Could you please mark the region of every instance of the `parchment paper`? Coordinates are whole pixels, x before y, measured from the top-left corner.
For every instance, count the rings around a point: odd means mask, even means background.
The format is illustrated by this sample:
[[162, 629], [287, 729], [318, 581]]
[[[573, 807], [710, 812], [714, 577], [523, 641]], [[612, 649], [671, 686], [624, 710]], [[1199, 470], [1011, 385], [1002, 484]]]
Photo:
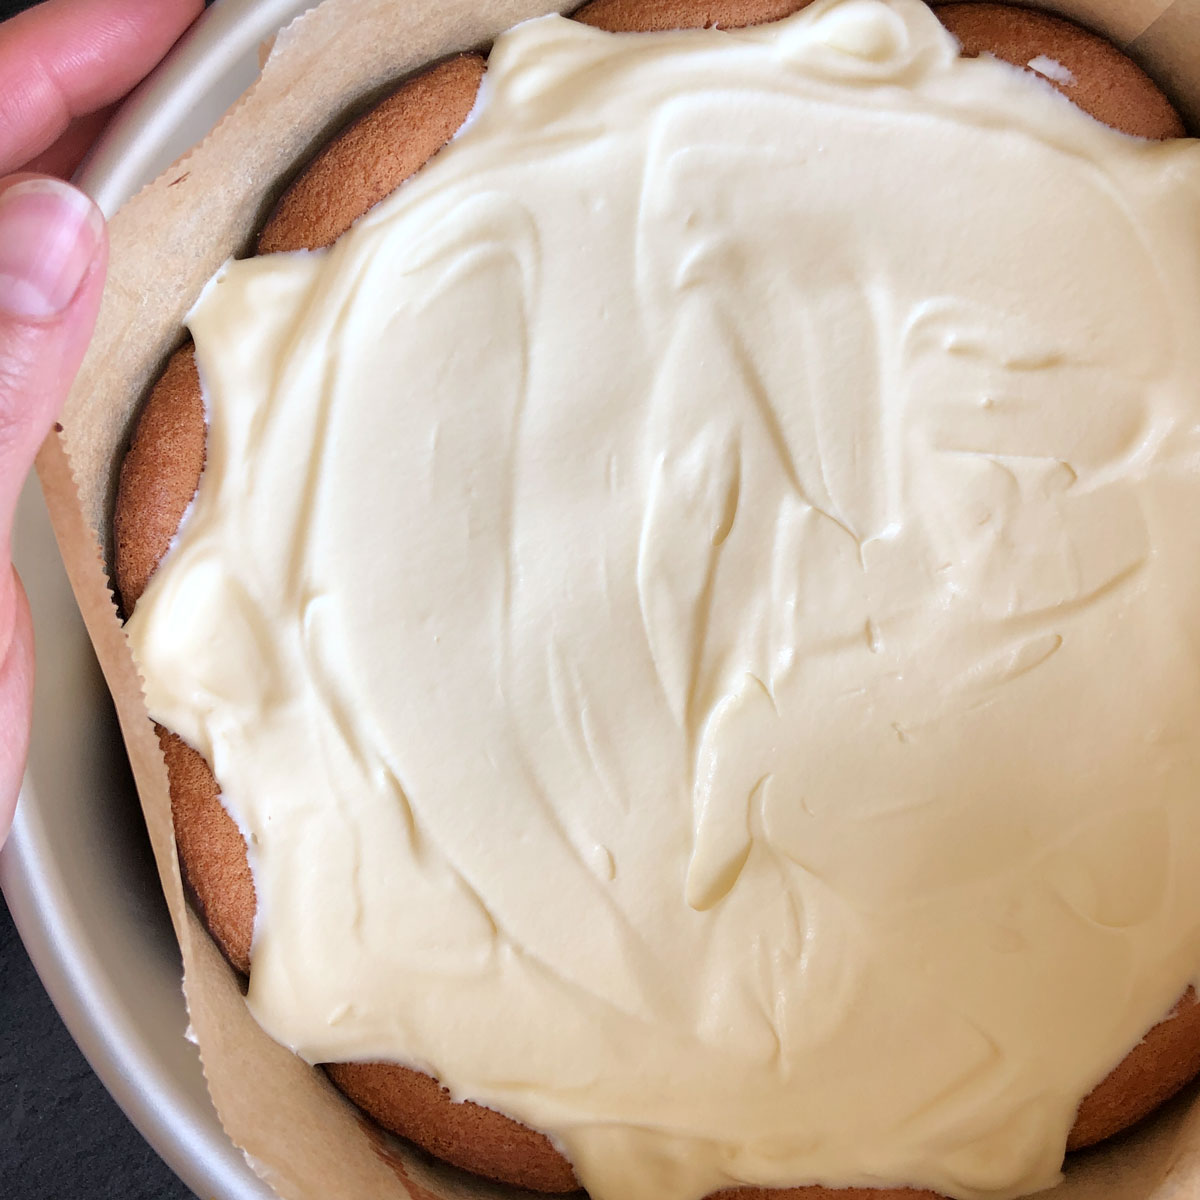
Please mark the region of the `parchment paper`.
[[[184, 901], [172, 830], [166, 771], [142, 701], [140, 685], [109, 590], [108, 559], [116, 472], [141, 398], [182, 336], [181, 320], [205, 282], [230, 253], [241, 252], [291, 173], [333, 128], [392, 82], [430, 60], [461, 49], [484, 46], [504, 28], [554, 8], [551, 0], [327, 0], [280, 33], [256, 83], [205, 141], [116, 214], [110, 226], [111, 266], [97, 332], [58, 429], [43, 446], [37, 466], [67, 571], [114, 698], [185, 966], [185, 992], [213, 1101], [227, 1131], [259, 1174], [286, 1200], [512, 1200], [520, 1194], [443, 1167], [376, 1131], [323, 1078], [265, 1035], [250, 1017], [237, 979]], [[1054, 1200], [1179, 1200], [1200, 1196], [1200, 1102], [1194, 1088], [1144, 1127], [1093, 1152], [1074, 1156], [1066, 1184], [1046, 1195]], [[1050, 0], [1042, 6], [1074, 17], [1126, 46], [1160, 82], [1200, 130], [1200, 0]]]

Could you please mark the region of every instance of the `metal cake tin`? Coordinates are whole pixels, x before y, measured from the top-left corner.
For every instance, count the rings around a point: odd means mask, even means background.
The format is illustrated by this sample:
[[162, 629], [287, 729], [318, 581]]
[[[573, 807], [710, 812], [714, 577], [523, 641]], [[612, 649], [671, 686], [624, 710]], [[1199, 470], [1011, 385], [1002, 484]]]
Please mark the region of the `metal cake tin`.
[[[12, 552], [33, 609], [37, 654], [33, 738], [13, 830], [0, 855], [0, 888], [39, 975], [64, 1022], [101, 1080], [142, 1135], [196, 1194], [210, 1200], [275, 1200], [221, 1128], [208, 1096], [196, 1050], [188, 1040], [181, 964], [112, 706], [67, 581], [37, 484], [29, 482], [18, 505]], [[109, 215], [207, 133], [256, 76], [261, 44], [317, 0], [215, 0], [154, 73], [120, 108], [77, 179]]]
[[[37, 485], [31, 481], [21, 495], [12, 550], [33, 608], [38, 663], [31, 751], [11, 836], [0, 855], [0, 884], [20, 934], [55, 1006], [96, 1073], [141, 1133], [195, 1193], [213, 1200], [271, 1200], [274, 1194], [256, 1177], [222, 1130], [208, 1097], [196, 1049], [187, 1041], [180, 961], [112, 707], [64, 573]], [[312, 4], [306, 0], [216, 0], [114, 118], [78, 179], [108, 215], [205, 135], [256, 76], [260, 44]]]

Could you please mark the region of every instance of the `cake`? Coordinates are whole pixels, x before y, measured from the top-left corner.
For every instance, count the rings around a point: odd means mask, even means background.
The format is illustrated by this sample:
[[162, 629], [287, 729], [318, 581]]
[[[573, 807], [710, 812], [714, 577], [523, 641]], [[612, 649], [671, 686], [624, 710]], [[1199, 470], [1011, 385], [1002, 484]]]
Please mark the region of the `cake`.
[[[287, 190], [259, 237], [260, 254], [328, 246], [425, 162], [454, 134], [472, 110], [485, 64], [479, 56], [465, 55], [445, 61], [407, 83], [331, 143]], [[429, 1075], [390, 1063], [330, 1063], [326, 1069], [341, 1089], [388, 1128], [410, 1138], [442, 1159], [501, 1181], [544, 1191], [569, 1191], [578, 1186], [573, 1169], [550, 1139], [483, 1105], [456, 1101]], [[205, 416], [194, 356], [189, 346], [175, 354], [149, 399], [124, 466], [116, 519], [118, 583], [127, 613], [131, 614], [194, 497], [206, 457]], [[988, 53], [1032, 69], [1098, 119], [1141, 137], [1170, 138], [1183, 134], [1179, 119], [1161, 93], [1130, 61], [1102, 40], [1054, 17], [990, 4], [955, 4], [938, 9], [940, 20], [961, 40], [965, 54]], [[170, 773], [181, 866], [210, 931], [235, 967], [248, 973], [256, 900], [244, 840], [221, 802], [217, 782], [203, 757], [169, 730], [159, 733]], [[1200, 1071], [1200, 1008], [1189, 990], [1171, 1012], [1082, 1103], [1068, 1146], [1090, 1145], [1137, 1120]], [[576, 16], [603, 29], [630, 30], [707, 25], [738, 27], [785, 16], [796, 6], [788, 3], [660, 4], [597, 0]], [[770, 1191], [815, 1200], [827, 1194], [853, 1199], [860, 1192], [814, 1186]], [[931, 1193], [885, 1187], [860, 1190], [870, 1200], [923, 1196]], [[748, 1188], [721, 1192], [750, 1199], [767, 1191]]]

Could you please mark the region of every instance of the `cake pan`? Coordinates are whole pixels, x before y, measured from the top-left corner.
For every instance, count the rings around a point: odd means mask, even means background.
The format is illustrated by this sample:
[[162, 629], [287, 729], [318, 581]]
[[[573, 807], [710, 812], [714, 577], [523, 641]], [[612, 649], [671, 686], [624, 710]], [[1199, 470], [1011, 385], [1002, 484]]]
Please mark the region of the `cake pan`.
[[[140, 1132], [195, 1193], [216, 1200], [271, 1200], [274, 1194], [257, 1178], [225, 1135], [208, 1098], [198, 1056], [186, 1038], [187, 1017], [181, 987], [181, 964], [112, 708], [61, 563], [36, 482], [29, 482], [19, 502], [13, 549], [33, 610], [38, 661], [32, 746], [12, 833], [0, 856], [0, 886], [31, 958], [60, 1015], [99, 1077]], [[116, 115], [77, 179], [108, 215], [203, 136], [256, 76], [260, 44], [310, 5], [303, 0], [217, 0]]]
[[[180, 962], [111, 704], [66, 579], [36, 484], [27, 485], [18, 508], [13, 552], [33, 607], [38, 656], [33, 743], [12, 834], [0, 857], [0, 886], [39, 975], [70, 1032], [106, 1087], [142, 1134], [195, 1193], [216, 1200], [273, 1200], [274, 1194], [260, 1181], [224, 1134], [209, 1101], [197, 1053], [187, 1040]], [[109, 215], [206, 133], [255, 77], [260, 44], [316, 0], [216, 0], [160, 67], [119, 111], [78, 178]]]

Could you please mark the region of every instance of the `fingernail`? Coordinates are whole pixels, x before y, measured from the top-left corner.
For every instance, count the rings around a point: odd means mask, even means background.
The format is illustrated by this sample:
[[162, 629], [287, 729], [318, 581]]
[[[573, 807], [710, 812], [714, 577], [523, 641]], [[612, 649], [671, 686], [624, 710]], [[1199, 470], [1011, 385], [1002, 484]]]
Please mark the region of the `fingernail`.
[[103, 218], [93, 203], [81, 192], [62, 181], [45, 177], [23, 180], [0, 192], [0, 310], [21, 319], [43, 319], [55, 316], [67, 307], [79, 288], [97, 252], [103, 232]]

